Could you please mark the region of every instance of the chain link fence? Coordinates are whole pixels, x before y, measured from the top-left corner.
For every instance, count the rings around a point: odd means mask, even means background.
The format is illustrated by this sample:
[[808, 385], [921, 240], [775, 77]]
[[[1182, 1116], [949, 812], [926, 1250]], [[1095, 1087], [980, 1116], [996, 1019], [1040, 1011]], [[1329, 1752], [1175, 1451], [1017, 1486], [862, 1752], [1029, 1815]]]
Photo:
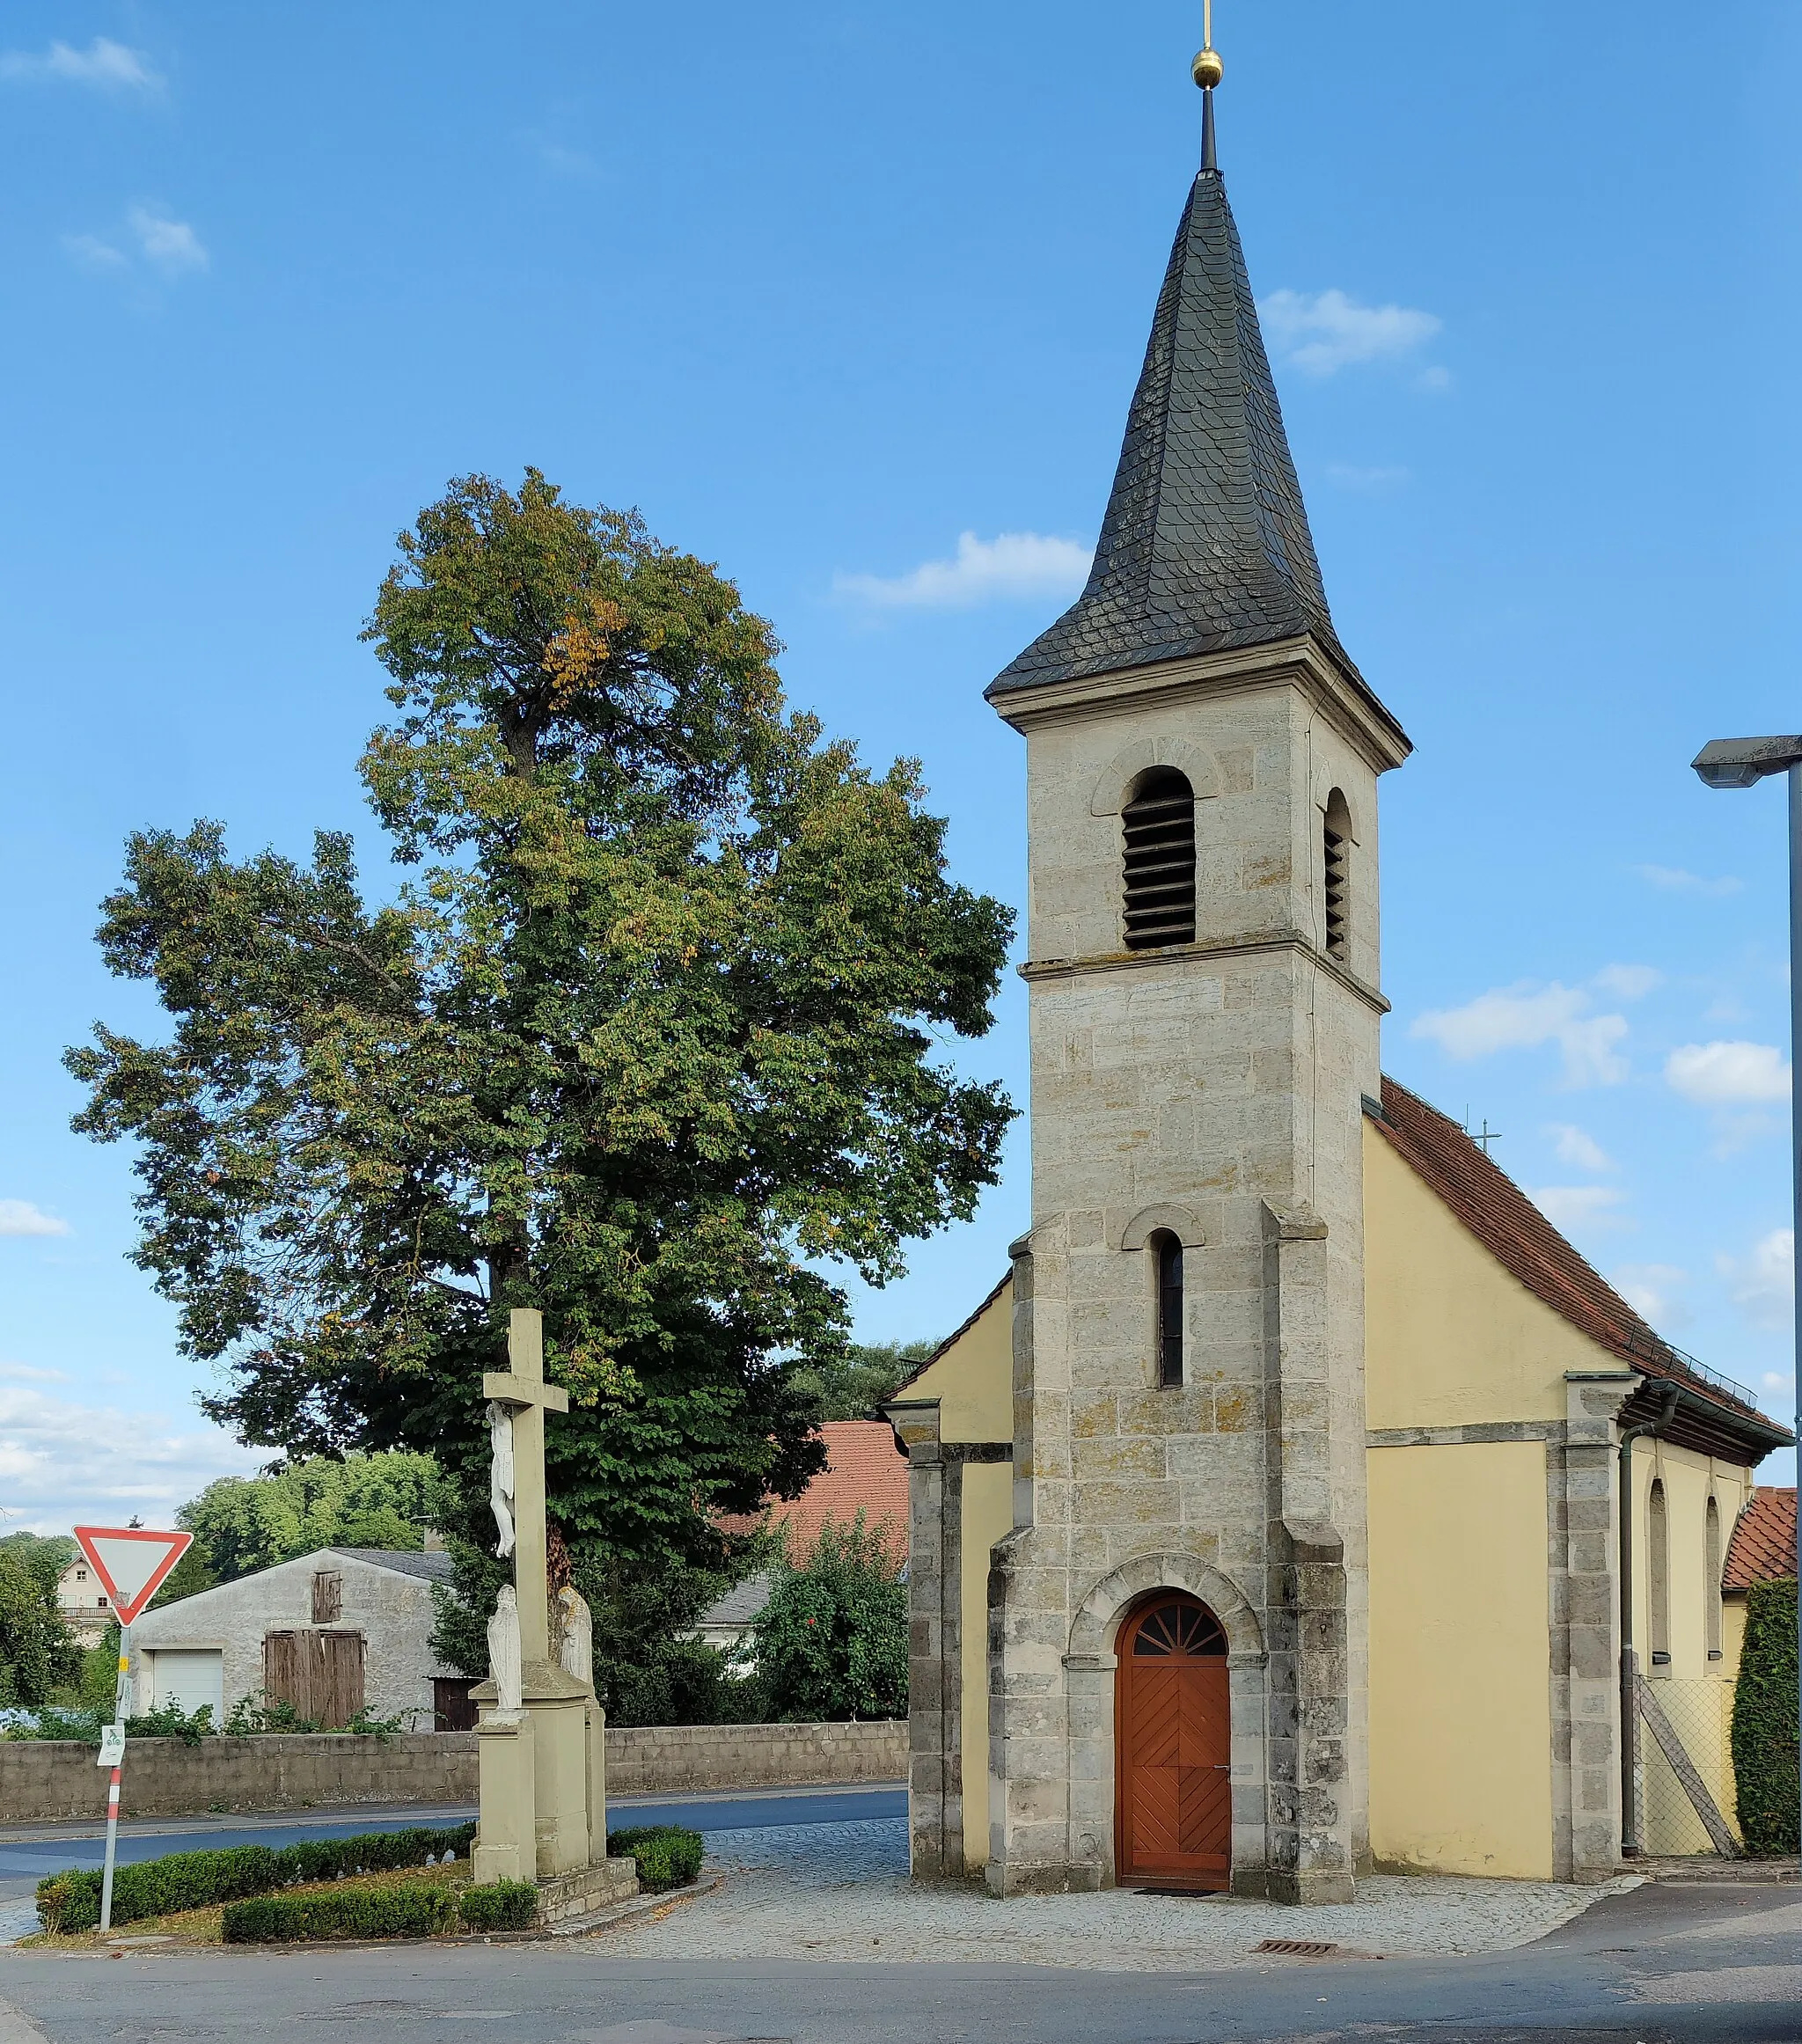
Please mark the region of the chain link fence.
[[[1730, 1828], [1738, 1831], [1730, 1741], [1733, 1685], [1718, 1679], [1654, 1679], [1647, 1685], [1666, 1714], [1695, 1768]], [[1643, 1850], [1653, 1857], [1713, 1856], [1715, 1849], [1705, 1827], [1647, 1724], [1640, 1724]]]

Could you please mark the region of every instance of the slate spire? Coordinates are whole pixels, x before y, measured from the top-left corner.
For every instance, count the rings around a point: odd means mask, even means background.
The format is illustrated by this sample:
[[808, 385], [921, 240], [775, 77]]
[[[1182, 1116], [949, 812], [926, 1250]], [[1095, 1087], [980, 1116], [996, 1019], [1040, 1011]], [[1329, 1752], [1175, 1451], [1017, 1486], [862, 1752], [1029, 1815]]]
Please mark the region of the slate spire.
[[1213, 153], [1212, 118], [1205, 117], [1204, 166], [1192, 187], [1173, 248], [1092, 569], [1081, 597], [992, 683], [988, 694], [1313, 634], [1356, 676], [1337, 641], [1235, 226]]

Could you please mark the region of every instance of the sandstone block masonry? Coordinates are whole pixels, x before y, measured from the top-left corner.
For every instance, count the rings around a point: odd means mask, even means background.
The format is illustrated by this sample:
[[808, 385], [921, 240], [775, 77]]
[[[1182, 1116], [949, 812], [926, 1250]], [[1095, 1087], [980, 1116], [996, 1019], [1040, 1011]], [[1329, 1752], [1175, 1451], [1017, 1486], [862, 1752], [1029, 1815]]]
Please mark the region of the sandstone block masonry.
[[[1033, 1224], [1015, 1270], [1015, 1530], [995, 1549], [990, 1595], [990, 1884], [1002, 1893], [1109, 1886], [1116, 1878], [1114, 1638], [1130, 1610], [1159, 1588], [1187, 1589], [1215, 1612], [1230, 1644], [1233, 1887], [1293, 1901], [1346, 1899], [1367, 1855], [1367, 1594], [1364, 1447], [1362, 1098], [1378, 1090], [1376, 780], [1399, 755], [1388, 727], [1308, 640], [1009, 692], [997, 705], [1028, 740]], [[1123, 810], [1150, 771], [1181, 772], [1196, 798], [1195, 941], [1131, 951], [1122, 923]], [[1183, 1245], [1183, 1381], [1160, 1383], [1154, 1242], [1161, 1234]], [[1345, 872], [1328, 917], [1322, 832], [1340, 818]]]
[[[214, 1810], [269, 1810], [341, 1805], [472, 1805], [476, 1796], [476, 1735], [469, 1733], [398, 1735], [387, 1740], [334, 1734], [207, 1739], [193, 1747], [168, 1739], [133, 1741], [128, 1749], [122, 1799], [127, 1817], [197, 1814]], [[612, 1795], [902, 1780], [907, 1772], [907, 1733], [905, 1723], [609, 1728], [606, 1734], [608, 1785]], [[95, 1749], [72, 1741], [0, 1740], [0, 1824], [98, 1821], [104, 1818], [107, 1776], [95, 1763]]]

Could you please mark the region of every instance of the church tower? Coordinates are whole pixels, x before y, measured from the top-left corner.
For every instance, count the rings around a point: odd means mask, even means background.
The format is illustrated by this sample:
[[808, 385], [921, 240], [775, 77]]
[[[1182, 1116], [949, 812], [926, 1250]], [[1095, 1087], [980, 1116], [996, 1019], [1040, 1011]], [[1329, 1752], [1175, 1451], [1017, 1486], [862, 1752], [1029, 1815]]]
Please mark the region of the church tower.
[[1205, 108], [1203, 162], [1178, 227], [1089, 582], [1079, 600], [992, 684], [987, 700], [1026, 742], [1029, 797], [1032, 1228], [1014, 1250], [1015, 1528], [995, 1549], [990, 1580], [988, 1880], [1001, 1893], [1095, 1888], [1128, 1879], [1299, 1900], [1346, 1899], [1367, 1855], [1362, 1100], [1380, 1095], [1377, 782], [1410, 748], [1336, 636], [1212, 138], [1216, 55], [1196, 58]]

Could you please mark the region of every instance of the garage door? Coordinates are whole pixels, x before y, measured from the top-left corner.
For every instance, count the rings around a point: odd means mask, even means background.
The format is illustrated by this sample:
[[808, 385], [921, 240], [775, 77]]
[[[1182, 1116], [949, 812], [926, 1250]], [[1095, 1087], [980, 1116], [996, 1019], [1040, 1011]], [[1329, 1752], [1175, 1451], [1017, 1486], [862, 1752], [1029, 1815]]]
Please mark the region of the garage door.
[[156, 1707], [175, 1703], [189, 1714], [205, 1705], [210, 1705], [216, 1728], [223, 1720], [223, 1653], [216, 1650], [157, 1650], [149, 1653], [150, 1701]]

